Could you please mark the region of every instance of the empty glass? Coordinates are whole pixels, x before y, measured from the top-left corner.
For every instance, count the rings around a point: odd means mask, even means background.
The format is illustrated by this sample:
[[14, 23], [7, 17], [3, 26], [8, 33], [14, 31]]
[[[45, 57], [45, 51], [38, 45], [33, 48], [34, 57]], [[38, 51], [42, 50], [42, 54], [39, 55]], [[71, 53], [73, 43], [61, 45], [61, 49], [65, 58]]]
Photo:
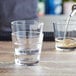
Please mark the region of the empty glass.
[[27, 65], [33, 65], [39, 62], [40, 58], [41, 51], [43, 38], [43, 23], [41, 23], [35, 20], [17, 20], [19, 21], [14, 21], [10, 24], [12, 24], [12, 39], [15, 52], [14, 54], [15, 58], [15, 64], [22, 65], [26, 64]]

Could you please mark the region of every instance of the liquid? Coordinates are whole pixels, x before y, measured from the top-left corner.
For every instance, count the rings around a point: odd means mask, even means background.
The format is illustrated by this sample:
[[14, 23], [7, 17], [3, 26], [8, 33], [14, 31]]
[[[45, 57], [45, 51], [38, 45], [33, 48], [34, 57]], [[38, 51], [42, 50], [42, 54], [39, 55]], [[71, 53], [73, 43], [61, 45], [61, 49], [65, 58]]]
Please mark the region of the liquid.
[[71, 16], [69, 15], [66, 21], [65, 29], [64, 34], [64, 39], [66, 39], [68, 26], [69, 26], [69, 23]]
[[76, 12], [76, 10], [75, 10], [71, 12], [66, 21], [65, 29], [64, 34], [64, 39], [66, 39], [68, 27], [69, 27], [69, 23], [71, 18]]
[[40, 58], [40, 53], [38, 48], [30, 49], [32, 48], [24, 48], [23, 45], [24, 47], [23, 43], [21, 46], [19, 43], [17, 43], [13, 46], [15, 46], [15, 63], [20, 65], [24, 65], [24, 64], [28, 65], [32, 65], [38, 62], [39, 62]]
[[56, 39], [56, 47], [58, 50], [61, 49], [67, 49], [72, 50], [76, 49], [76, 38], [67, 38], [63, 40], [62, 38], [58, 38], [60, 39]]
[[[29, 38], [22, 36], [24, 37], [20, 36], [18, 38], [14, 32], [12, 35], [14, 48], [15, 50], [14, 57], [15, 55], [15, 64], [20, 65], [26, 65], [24, 64], [29, 65], [33, 65], [39, 62], [40, 58], [41, 48], [41, 44], [38, 40], [38, 36], [36, 37], [30, 37], [32, 38], [28, 37]], [[21, 37], [21, 38], [20, 39], [20, 37]]]

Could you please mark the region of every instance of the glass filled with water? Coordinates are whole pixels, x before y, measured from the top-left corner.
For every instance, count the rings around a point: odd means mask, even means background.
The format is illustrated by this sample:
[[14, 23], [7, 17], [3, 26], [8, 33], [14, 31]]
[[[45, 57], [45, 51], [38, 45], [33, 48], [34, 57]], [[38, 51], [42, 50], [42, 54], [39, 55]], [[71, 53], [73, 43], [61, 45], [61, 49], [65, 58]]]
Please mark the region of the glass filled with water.
[[68, 17], [68, 19], [61, 19], [54, 23], [53, 24], [54, 29], [55, 41], [55, 46], [56, 50], [61, 51], [71, 51], [76, 49], [76, 18], [74, 17], [70, 18], [72, 17]]
[[15, 60], [15, 64], [20, 65], [25, 65], [23, 64], [28, 65], [33, 65], [39, 62], [40, 58], [41, 51], [43, 39], [43, 23], [41, 23], [35, 20], [17, 20], [19, 21], [14, 21], [10, 24], [12, 24], [12, 40], [14, 49], [15, 53], [14, 51]]

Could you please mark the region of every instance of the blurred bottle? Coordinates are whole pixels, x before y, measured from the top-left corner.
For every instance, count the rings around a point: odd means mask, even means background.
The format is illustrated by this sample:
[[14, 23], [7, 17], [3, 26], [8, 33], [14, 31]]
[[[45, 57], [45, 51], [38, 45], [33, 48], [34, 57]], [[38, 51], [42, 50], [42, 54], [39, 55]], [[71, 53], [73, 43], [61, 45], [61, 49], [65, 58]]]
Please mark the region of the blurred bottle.
[[71, 15], [69, 14], [71, 13], [73, 4], [75, 4], [76, 2], [76, 0], [63, 0], [63, 14], [67, 15]]
[[62, 0], [45, 0], [45, 14], [47, 14], [58, 15], [62, 14]]
[[38, 7], [38, 14], [39, 16], [43, 16], [45, 12], [45, 9], [44, 0], [39, 0]]

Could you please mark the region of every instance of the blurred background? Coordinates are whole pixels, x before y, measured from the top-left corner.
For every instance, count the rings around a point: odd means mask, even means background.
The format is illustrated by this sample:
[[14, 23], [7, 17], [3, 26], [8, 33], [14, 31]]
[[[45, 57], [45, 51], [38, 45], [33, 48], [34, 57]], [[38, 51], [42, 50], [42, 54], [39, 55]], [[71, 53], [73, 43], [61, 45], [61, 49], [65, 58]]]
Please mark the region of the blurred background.
[[[67, 18], [70, 14], [72, 11], [72, 5], [75, 4], [76, 4], [76, 0], [39, 0], [38, 3], [38, 15], [41, 21], [43, 21], [45, 23], [44, 30], [45, 35], [44, 38], [45, 41], [54, 41], [54, 32], [52, 22], [53, 22], [59, 19], [67, 19]], [[74, 17], [75, 19], [75, 16]]]
[[39, 16], [50, 15], [69, 15], [70, 14], [72, 5], [76, 3], [76, 0], [38, 0], [38, 14]]
[[[26, 9], [27, 8], [28, 10], [27, 4], [27, 0], [24, 0], [25, 2], [25, 3], [23, 2], [23, 4], [17, 7], [14, 11], [13, 8], [15, 7], [11, 4], [16, 4], [16, 1], [19, 3], [19, 1], [23, 1], [23, 0], [14, 0], [12, 1], [14, 2], [10, 2], [13, 0], [7, 0], [9, 2], [6, 2], [6, 0], [2, 0], [4, 1], [1, 0], [0, 2], [0, 27], [1, 25], [0, 32], [0, 40], [5, 40], [3, 41], [9, 40], [7, 41], [11, 40], [11, 31], [10, 26], [11, 26], [10, 22], [13, 20], [22, 19], [26, 19], [23, 17], [29, 16], [28, 20], [29, 19], [30, 19], [32, 17], [34, 18], [32, 13], [31, 17], [30, 16], [31, 11], [35, 11], [34, 14], [35, 12], [35, 18], [36, 16], [36, 12], [37, 14], [37, 15], [40, 21], [43, 22], [44, 22], [45, 26], [44, 24], [44, 32], [43, 30], [44, 34], [44, 41], [54, 41], [54, 33], [52, 23], [53, 21], [63, 18], [67, 18], [70, 13], [71, 13], [72, 9], [72, 5], [76, 3], [76, 0], [32, 0], [34, 1], [28, 0], [28, 5], [29, 3], [28, 7], [31, 3], [35, 3], [33, 4], [36, 6], [31, 7], [32, 5], [30, 6], [28, 12], [25, 12], [27, 10], [25, 9], [25, 11], [24, 11], [23, 7], [25, 6]], [[10, 10], [10, 6], [8, 5], [12, 5], [11, 9]], [[13, 11], [16, 13], [14, 14], [13, 15]], [[37, 4], [35, 4], [36, 1]], [[37, 10], [37, 13], [36, 11], [34, 10]], [[3, 22], [1, 22], [2, 19]], [[38, 7], [37, 5], [38, 3]], [[23, 15], [22, 13], [23, 11]], [[28, 14], [25, 14], [26, 13]]]

